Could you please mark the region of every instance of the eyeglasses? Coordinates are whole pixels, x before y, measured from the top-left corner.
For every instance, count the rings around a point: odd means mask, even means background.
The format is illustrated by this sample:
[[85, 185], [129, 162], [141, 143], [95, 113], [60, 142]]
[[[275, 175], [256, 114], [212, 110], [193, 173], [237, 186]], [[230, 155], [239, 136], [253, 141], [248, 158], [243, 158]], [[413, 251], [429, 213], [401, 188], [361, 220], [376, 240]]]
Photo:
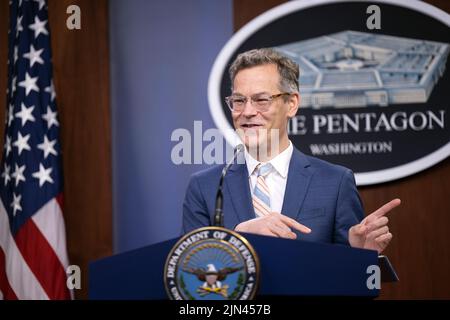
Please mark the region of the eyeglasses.
[[[285, 92], [280, 94], [271, 95], [263, 93], [261, 94], [256, 94], [250, 97], [251, 105], [259, 112], [266, 112], [270, 107], [273, 100], [279, 97], [292, 94]], [[232, 95], [225, 98], [226, 103], [232, 112], [242, 112], [244, 109], [248, 101], [248, 97], [244, 96], [236, 95]]]

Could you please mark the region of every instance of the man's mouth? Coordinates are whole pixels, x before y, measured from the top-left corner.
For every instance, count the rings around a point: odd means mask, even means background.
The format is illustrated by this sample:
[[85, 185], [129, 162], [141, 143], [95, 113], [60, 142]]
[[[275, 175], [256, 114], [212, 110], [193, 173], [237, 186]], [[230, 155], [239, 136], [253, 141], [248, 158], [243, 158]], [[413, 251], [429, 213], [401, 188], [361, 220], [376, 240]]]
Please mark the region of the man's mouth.
[[260, 124], [249, 123], [245, 123], [247, 124], [242, 124], [241, 127], [246, 128], [259, 128], [264, 126]]

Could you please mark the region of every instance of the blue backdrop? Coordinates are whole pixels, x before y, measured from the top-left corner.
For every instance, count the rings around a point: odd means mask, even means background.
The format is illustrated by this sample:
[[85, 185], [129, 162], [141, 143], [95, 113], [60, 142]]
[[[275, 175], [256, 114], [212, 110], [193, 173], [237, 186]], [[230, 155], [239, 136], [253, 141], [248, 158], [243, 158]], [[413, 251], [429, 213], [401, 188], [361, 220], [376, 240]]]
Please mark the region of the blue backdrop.
[[207, 84], [209, 73], [215, 58], [232, 33], [232, 0], [191, 0], [187, 1], [167, 0], [110, 0], [110, 30], [112, 126], [114, 251], [118, 253], [178, 236], [181, 230], [182, 202], [189, 177], [194, 172], [204, 167], [200, 165], [174, 165], [171, 161], [171, 151], [176, 142], [171, 142], [171, 133], [178, 128], [185, 128], [192, 132], [194, 119], [203, 121], [203, 130], [214, 126], [207, 104]]

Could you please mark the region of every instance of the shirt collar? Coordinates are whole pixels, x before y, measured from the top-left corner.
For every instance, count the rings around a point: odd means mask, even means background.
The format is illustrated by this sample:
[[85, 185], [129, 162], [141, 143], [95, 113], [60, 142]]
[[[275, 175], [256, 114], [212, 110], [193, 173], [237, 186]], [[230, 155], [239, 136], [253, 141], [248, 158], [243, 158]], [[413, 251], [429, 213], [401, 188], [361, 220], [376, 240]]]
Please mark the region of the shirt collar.
[[[277, 172], [284, 178], [286, 178], [288, 173], [289, 166], [293, 151], [293, 147], [291, 141], [289, 141], [289, 146], [285, 150], [269, 161]], [[255, 169], [260, 162], [252, 157], [245, 148], [245, 159], [249, 175], [250, 176], [252, 175]]]

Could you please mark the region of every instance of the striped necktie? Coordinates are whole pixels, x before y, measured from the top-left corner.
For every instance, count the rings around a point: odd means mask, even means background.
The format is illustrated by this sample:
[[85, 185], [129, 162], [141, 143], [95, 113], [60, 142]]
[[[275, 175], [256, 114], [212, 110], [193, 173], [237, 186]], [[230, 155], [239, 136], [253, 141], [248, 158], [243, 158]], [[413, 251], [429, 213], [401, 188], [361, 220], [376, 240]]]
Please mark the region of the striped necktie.
[[270, 193], [268, 187], [266, 183], [265, 178], [270, 172], [272, 170], [272, 166], [269, 162], [263, 165], [259, 163], [255, 170], [257, 175], [257, 181], [254, 188], [253, 193], [252, 200], [255, 212], [258, 217], [264, 216], [270, 214], [271, 212], [270, 197]]

